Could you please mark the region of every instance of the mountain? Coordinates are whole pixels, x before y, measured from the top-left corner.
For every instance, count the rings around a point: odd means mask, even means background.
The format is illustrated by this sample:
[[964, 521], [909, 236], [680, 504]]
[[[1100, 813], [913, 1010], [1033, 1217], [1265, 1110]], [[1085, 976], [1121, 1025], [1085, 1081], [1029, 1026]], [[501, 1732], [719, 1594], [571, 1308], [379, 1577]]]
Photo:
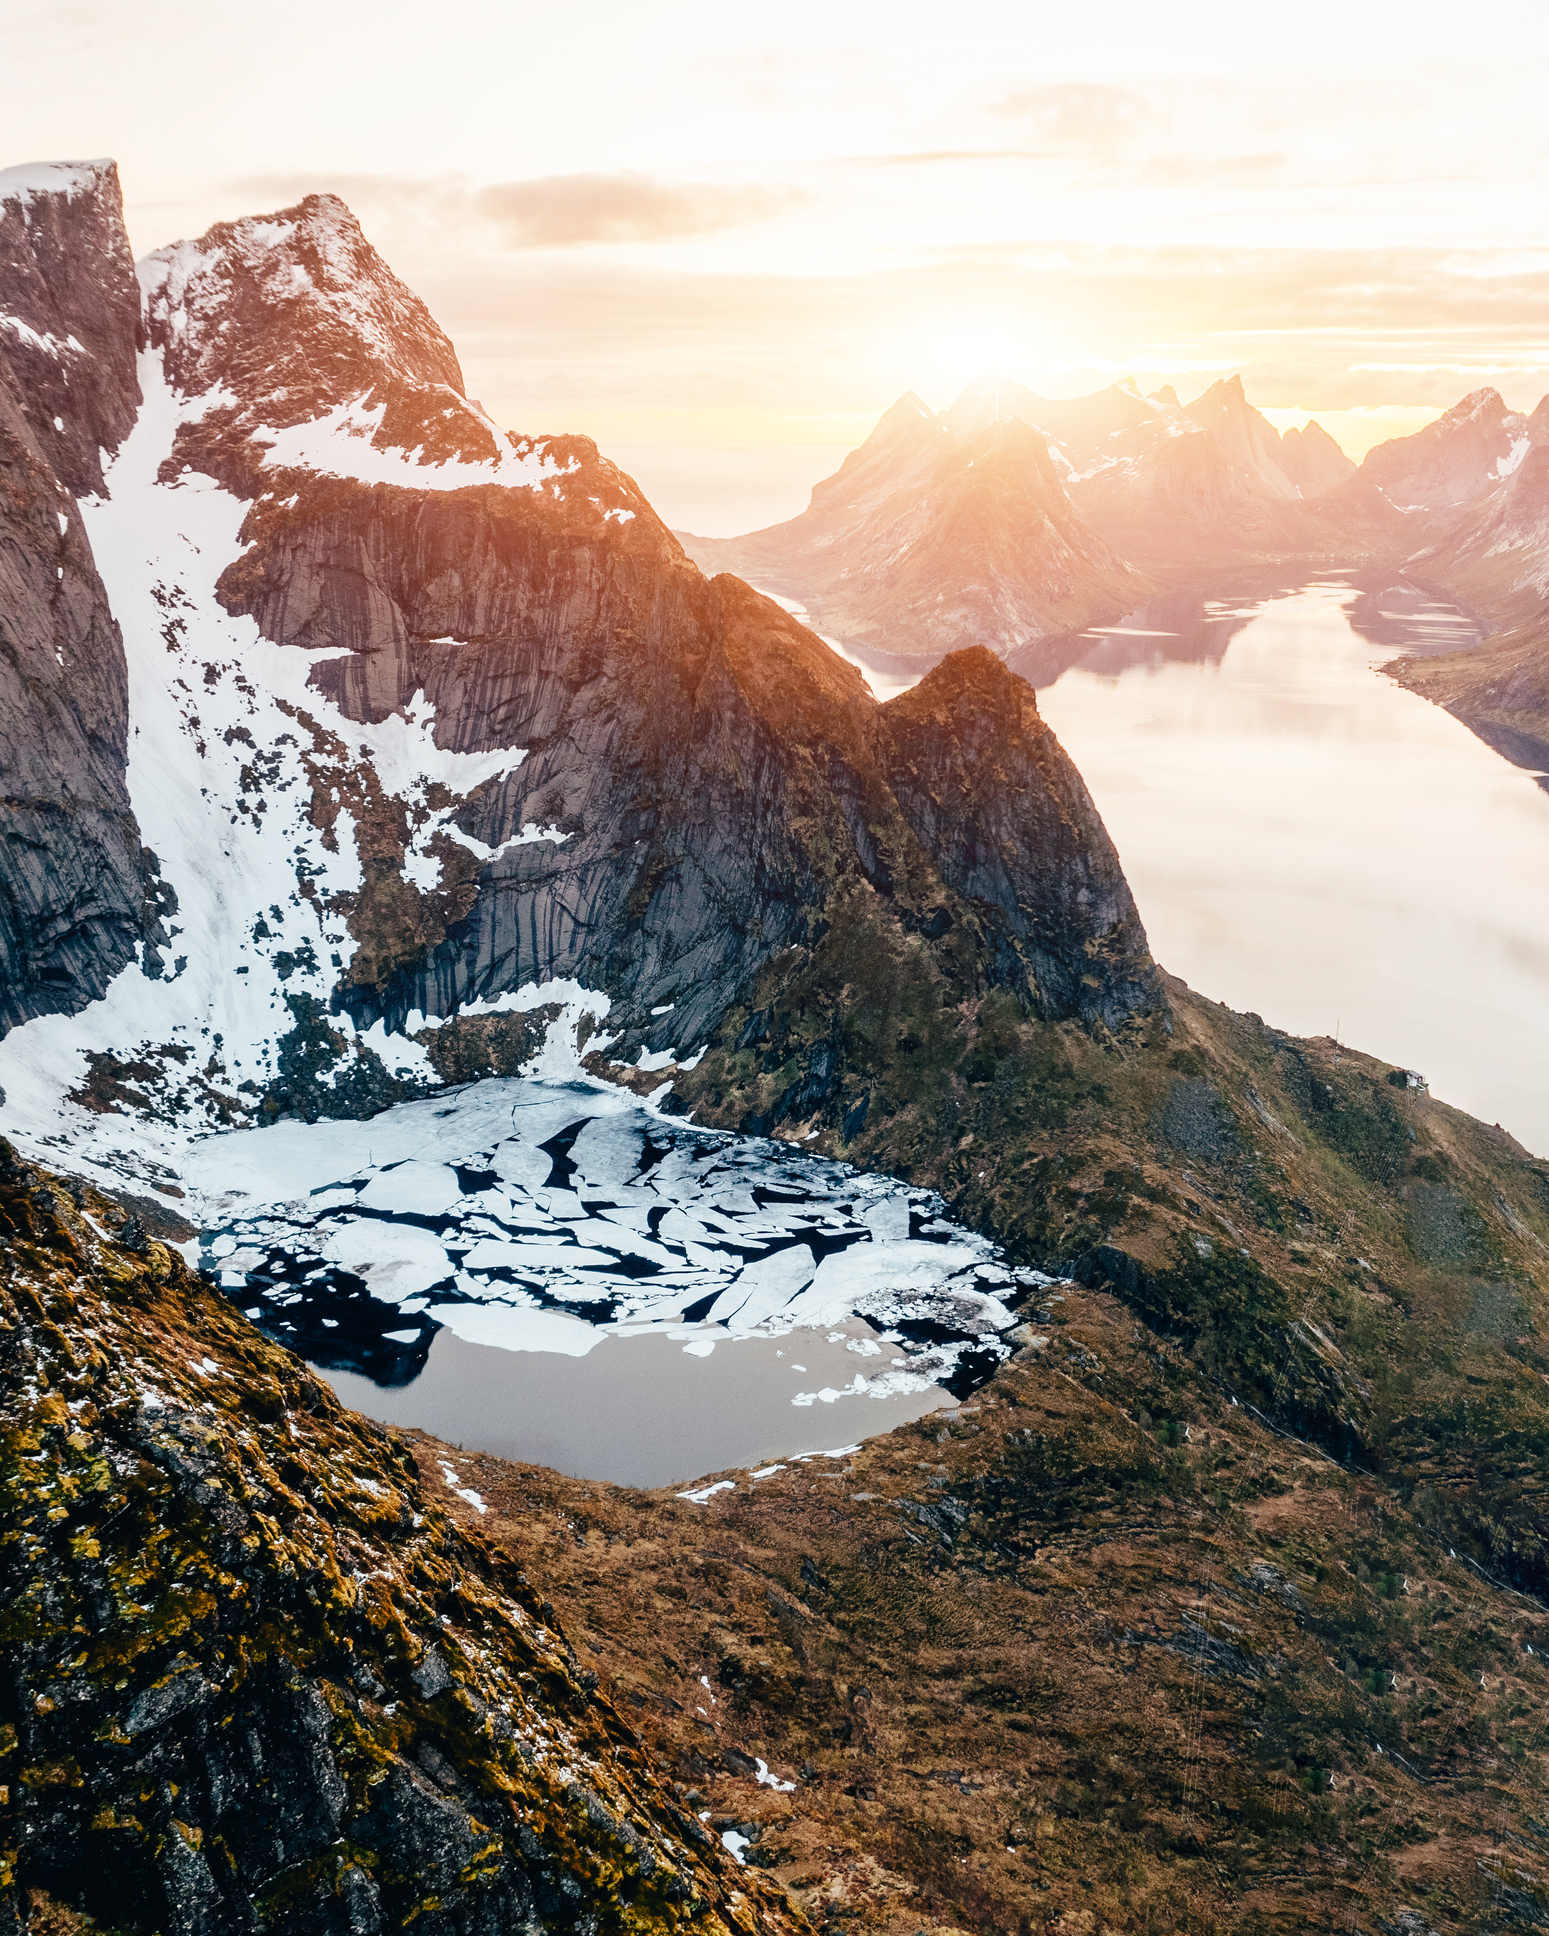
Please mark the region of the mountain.
[[[123, 905], [30, 982], [0, 1049], [0, 1925], [28, 1936], [699, 1930], [834, 1931], [1367, 1928], [1415, 1936], [1549, 1920], [1549, 1778], [1526, 1717], [1541, 1710], [1549, 1415], [1549, 1171], [1505, 1136], [1430, 1099], [1419, 1075], [1231, 1013], [1159, 973], [1103, 825], [1025, 685], [981, 642], [951, 653], [885, 706], [823, 641], [734, 576], [705, 579], [630, 481], [583, 439], [511, 435], [468, 397], [453, 347], [332, 196], [230, 224], [148, 258], [127, 301], [112, 179], [97, 165], [9, 177], [0, 306], [74, 357], [71, 378], [6, 370], [20, 469], [0, 612], [11, 676], [2, 823], [36, 844], [26, 761], [40, 743], [63, 765], [51, 823], [105, 909], [123, 861]], [[661, 1498], [492, 1465], [488, 1500], [447, 1455], [366, 1426], [256, 1330], [175, 1251], [210, 1216], [191, 1149], [211, 1128], [333, 1116], [327, 1136], [365, 1144], [373, 1200], [431, 1239], [444, 1211], [369, 1147], [470, 1106], [505, 1116], [512, 1091], [478, 1078], [521, 1068], [611, 1102], [629, 1085], [683, 1140], [597, 1158], [615, 1193], [594, 1204], [558, 1137], [530, 1146], [544, 1195], [665, 1220], [698, 1185], [685, 1157], [672, 1200], [633, 1179], [705, 1145], [848, 1178], [839, 1158], [908, 1179], [1002, 1247], [1008, 1340], [962, 1383], [967, 1403], [873, 1446]], [[1131, 479], [1167, 478], [1167, 445], [1199, 466], [1201, 532], [1314, 516], [1230, 385], [1191, 407], [1119, 395], [1093, 414], [1091, 436], [1141, 439]], [[845, 514], [943, 466], [975, 531], [980, 456], [994, 489], [1072, 518], [1044, 439], [995, 401], [989, 421], [953, 431], [909, 404], [833, 485]], [[784, 1249], [839, 1259], [862, 1232], [769, 1220]], [[495, 1196], [481, 1168], [441, 1163], [435, 1180], [471, 1221]], [[318, 1224], [342, 1206], [309, 1169], [293, 1183]], [[898, 1189], [869, 1207], [911, 1232], [918, 1200]], [[96, 263], [100, 314], [59, 266]], [[450, 1524], [449, 1497], [499, 1538]]]
[[[583, 439], [511, 437], [467, 397], [454, 349], [334, 197], [314, 198], [158, 252], [139, 267], [144, 309], [112, 301], [95, 330], [116, 373], [133, 367], [143, 401], [104, 466], [105, 486], [61, 510], [98, 589], [99, 631], [77, 623], [60, 667], [45, 634], [14, 688], [8, 796], [21, 795], [36, 748], [57, 761], [56, 690], [116, 693], [68, 784], [115, 797], [131, 843], [154, 853], [155, 943], [131, 966], [131, 903], [54, 1006], [92, 1005], [78, 1020], [15, 1031], [0, 1051], [11, 1124], [41, 1141], [62, 1133], [154, 1183], [173, 1147], [200, 1127], [288, 1114], [362, 1114], [453, 1073], [516, 1067], [556, 1015], [593, 1030], [604, 1013], [617, 1063], [690, 1057], [771, 960], [820, 934], [856, 897], [942, 962], [966, 999], [999, 985], [1039, 1012], [1117, 1028], [1158, 1003], [1142, 927], [1083, 785], [1014, 682], [1003, 676], [1015, 797], [1048, 848], [1041, 856], [1020, 828], [966, 862], [994, 775], [963, 788], [950, 724], [936, 749], [954, 788], [942, 804], [927, 766], [900, 773], [897, 721], [844, 662], [776, 606], [730, 576], [707, 582], [627, 478]], [[109, 181], [83, 196], [70, 173], [16, 195], [33, 226], [98, 248]], [[101, 897], [117, 876], [89, 847], [97, 822], [69, 800], [60, 836]], [[51, 576], [62, 540], [35, 520], [27, 570]]]
[[1413, 545], [1405, 519], [1371, 487], [1363, 485], [1325, 432], [1312, 444], [1300, 432], [1289, 444], [1247, 400], [1239, 377], [1217, 382], [1185, 407], [1159, 399], [1148, 416], [1108, 441], [1101, 457], [1070, 482], [1072, 500], [1083, 517], [1122, 554], [1163, 583], [1184, 584], [1255, 573], [1382, 561], [1401, 554]]
[[1432, 493], [1434, 542], [1407, 561], [1406, 574], [1449, 595], [1479, 617], [1492, 633], [1484, 646], [1463, 653], [1395, 662], [1386, 669], [1401, 682], [1444, 706], [1505, 757], [1538, 773], [1549, 771], [1549, 629], [1544, 616], [1549, 584], [1549, 398], [1526, 417], [1507, 411], [1495, 391], [1486, 391], [1469, 398], [1413, 438], [1380, 449], [1408, 459], [1405, 488]]
[[1498, 392], [1487, 386], [1469, 394], [1437, 420], [1409, 436], [1379, 444], [1369, 452], [1360, 466], [1361, 476], [1376, 487], [1397, 507], [1433, 519], [1443, 519], [1478, 497], [1519, 463], [1527, 432], [1526, 419], [1508, 409]]
[[689, 554], [707, 570], [730, 570], [803, 606], [816, 625], [852, 644], [912, 662], [931, 661], [968, 646], [985, 644], [1002, 656], [1020, 646], [1116, 617], [1139, 602], [1145, 586], [1074, 513], [1042, 435], [1014, 414], [978, 414], [963, 408], [939, 417], [912, 395], [897, 401], [834, 475], [815, 486], [807, 510], [791, 521], [735, 540], [682, 537]]
[[806, 512], [783, 524], [725, 541], [680, 534], [690, 554], [707, 569], [730, 569], [792, 602], [847, 645], [905, 660], [934, 659], [964, 642], [983, 642], [1002, 656], [1033, 663], [1038, 645], [1136, 610], [1154, 590], [1249, 573], [1396, 559], [1414, 546], [1410, 525], [1316, 424], [1283, 437], [1246, 400], [1240, 379], [1232, 377], [1183, 407], [1170, 390], [1149, 398], [1127, 383], [1076, 399], [1049, 399], [1011, 381], [973, 385], [938, 417], [912, 394], [899, 400], [834, 475], [815, 486]]
[[1304, 499], [1317, 499], [1337, 489], [1357, 474], [1358, 467], [1317, 421], [1309, 421], [1305, 426], [1289, 428], [1281, 434], [1278, 456], [1280, 467], [1296, 486]]

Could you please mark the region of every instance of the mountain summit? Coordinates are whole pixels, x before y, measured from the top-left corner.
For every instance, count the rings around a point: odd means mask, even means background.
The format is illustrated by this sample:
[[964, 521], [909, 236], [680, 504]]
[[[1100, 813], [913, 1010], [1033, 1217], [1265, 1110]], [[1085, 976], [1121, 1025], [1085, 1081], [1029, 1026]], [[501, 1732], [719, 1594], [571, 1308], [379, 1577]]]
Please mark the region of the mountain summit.
[[732, 541], [683, 537], [688, 553], [707, 569], [730, 569], [776, 594], [799, 600], [816, 624], [855, 645], [911, 661], [931, 661], [953, 650], [984, 643], [1003, 656], [1022, 646], [1117, 617], [1141, 599], [1145, 585], [1082, 520], [1071, 504], [1044, 436], [1018, 412], [1019, 391], [995, 385], [938, 416], [909, 394], [894, 404], [835, 474], [814, 487], [807, 510], [789, 522]]
[[[783, 611], [734, 578], [704, 579], [629, 480], [583, 438], [516, 437], [468, 398], [453, 346], [335, 198], [323, 195], [156, 252], [131, 277], [108, 173], [23, 179], [2, 207], [13, 234], [47, 240], [0, 271], [0, 304], [77, 365], [71, 381], [94, 415], [66, 426], [51, 457], [27, 418], [23, 532], [30, 648], [7, 697], [4, 783], [60, 849], [42, 870], [31, 838], [0, 849], [0, 934], [19, 961], [56, 927], [65, 935], [35, 971], [16, 970], [11, 1018], [86, 1008], [78, 1023], [13, 1034], [0, 1051], [12, 1120], [41, 1137], [60, 1123], [124, 1172], [155, 1175], [138, 1118], [170, 1136], [277, 1114], [364, 1113], [446, 1076], [517, 1066], [543, 1032], [524, 1016], [610, 1019], [604, 1045], [621, 1064], [689, 1061], [772, 961], [813, 943], [856, 897], [932, 953], [964, 997], [999, 985], [1031, 1012], [1114, 1028], [1160, 1002], [1140, 923], [1091, 800], [1027, 698], [1006, 708], [1019, 826], [997, 820], [991, 773], [967, 782], [952, 750], [979, 712], [937, 718], [935, 752], [951, 788], [931, 796], [856, 672]], [[1040, 438], [1013, 421], [965, 448], [905, 399], [840, 487], [847, 499], [902, 465], [944, 462], [958, 545], [1001, 556], [1009, 504], [1079, 538]], [[101, 260], [105, 300], [90, 325], [40, 307], [47, 263], [74, 252]], [[65, 639], [47, 615], [56, 569], [80, 607]], [[104, 487], [77, 504], [67, 481], [90, 485], [99, 448]], [[839, 1095], [805, 1093], [804, 1109], [839, 1110]], [[991, 846], [969, 873], [960, 856], [982, 838]]]

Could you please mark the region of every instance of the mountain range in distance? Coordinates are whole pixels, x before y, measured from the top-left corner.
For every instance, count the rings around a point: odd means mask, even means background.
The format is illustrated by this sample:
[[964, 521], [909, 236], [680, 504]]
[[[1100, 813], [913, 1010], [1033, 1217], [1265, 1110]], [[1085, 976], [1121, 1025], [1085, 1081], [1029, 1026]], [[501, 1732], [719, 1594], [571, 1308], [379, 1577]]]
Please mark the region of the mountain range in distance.
[[[1186, 405], [1168, 388], [1149, 396], [1127, 383], [1074, 399], [1050, 399], [1014, 383], [977, 384], [939, 414], [911, 394], [899, 400], [794, 519], [735, 538], [679, 537], [703, 568], [734, 571], [798, 606], [826, 635], [905, 670], [985, 636], [1017, 664], [1040, 663], [1028, 649], [1115, 621], [1165, 592], [1234, 593], [1285, 582], [1289, 573], [1374, 567], [1404, 573], [1474, 609], [1494, 631], [1532, 624], [1549, 577], [1549, 521], [1543, 505], [1549, 409], [1513, 413], [1494, 389], [1478, 390], [1420, 432], [1376, 446], [1358, 466], [1316, 421], [1280, 432], [1250, 404], [1238, 377], [1215, 383]], [[1415, 668], [1413, 682], [1461, 710], [1478, 667]], [[1507, 678], [1504, 658], [1493, 700], [1508, 713], [1544, 708], [1542, 676]], [[1537, 632], [1508, 650], [1538, 667]]]

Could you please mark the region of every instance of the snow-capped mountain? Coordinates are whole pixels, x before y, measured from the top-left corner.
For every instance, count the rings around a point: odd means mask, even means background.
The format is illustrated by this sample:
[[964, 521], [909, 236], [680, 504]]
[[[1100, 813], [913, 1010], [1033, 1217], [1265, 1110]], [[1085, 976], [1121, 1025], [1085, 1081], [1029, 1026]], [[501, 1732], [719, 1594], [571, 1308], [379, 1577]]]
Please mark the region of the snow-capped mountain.
[[1361, 476], [1377, 486], [1393, 504], [1435, 524], [1447, 521], [1513, 471], [1527, 450], [1528, 419], [1508, 408], [1497, 390], [1486, 386], [1469, 394], [1436, 420], [1411, 435], [1375, 446], [1362, 461]]
[[834, 475], [814, 487], [808, 509], [787, 523], [727, 541], [684, 536], [685, 547], [708, 570], [731, 569], [779, 595], [797, 600], [820, 628], [849, 644], [927, 663], [968, 645], [984, 644], [1003, 656], [1021, 646], [1117, 617], [1143, 597], [1146, 586], [1075, 513], [1044, 436], [1013, 410], [977, 409], [968, 401], [940, 416], [911, 394], [895, 403]]
[[[28, 362], [9, 361], [0, 409], [24, 476], [0, 621], [26, 648], [8, 678], [2, 781], [18, 808], [0, 862], [11, 953], [1, 963], [12, 1030], [0, 1048], [5, 1126], [36, 1146], [87, 1152], [145, 1179], [189, 1131], [289, 1114], [363, 1114], [438, 1081], [542, 1065], [543, 1022], [561, 1015], [591, 1050], [670, 1082], [771, 964], [823, 932], [847, 898], [866, 897], [967, 988], [1004, 985], [1039, 1012], [1117, 1022], [1158, 999], [1142, 933], [1112, 850], [1082, 786], [1017, 680], [968, 654], [902, 707], [878, 707], [855, 672], [774, 604], [731, 577], [706, 581], [628, 479], [584, 439], [511, 436], [468, 397], [452, 346], [335, 198], [320, 196], [153, 254], [132, 277], [111, 166], [87, 165], [0, 178], [7, 249], [0, 305]], [[1017, 796], [1013, 825], [965, 767], [957, 736], [991, 733]], [[1043, 482], [1049, 461], [1018, 432], [998, 460]], [[792, 1085], [787, 1113], [839, 1107], [822, 1082]], [[23, 959], [45, 916], [68, 932], [38, 969]], [[166, 1124], [162, 1157], [147, 1155], [146, 1116]]]

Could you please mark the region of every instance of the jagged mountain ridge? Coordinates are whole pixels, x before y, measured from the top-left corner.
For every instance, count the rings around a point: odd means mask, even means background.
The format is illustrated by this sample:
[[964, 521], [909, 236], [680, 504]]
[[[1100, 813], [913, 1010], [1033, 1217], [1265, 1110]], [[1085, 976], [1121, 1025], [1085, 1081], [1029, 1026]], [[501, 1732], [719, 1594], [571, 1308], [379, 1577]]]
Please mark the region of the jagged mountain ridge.
[[1282, 436], [1247, 401], [1239, 378], [1215, 384], [1185, 407], [1170, 390], [1148, 398], [1126, 383], [1083, 397], [1055, 401], [1009, 381], [972, 385], [939, 417], [911, 394], [899, 400], [833, 476], [815, 485], [807, 511], [781, 525], [725, 541], [679, 534], [705, 569], [728, 568], [792, 600], [847, 645], [928, 662], [972, 640], [1008, 657], [1137, 609], [1157, 587], [1230, 571], [1399, 555], [1411, 546], [1406, 520], [1368, 483], [1318, 424]]
[[724, 542], [681, 534], [688, 552], [707, 570], [729, 570], [801, 602], [815, 622], [847, 643], [926, 663], [969, 645], [986, 644], [998, 653], [1117, 617], [1143, 598], [1146, 585], [1083, 523], [1066, 494], [1043, 436], [1016, 414], [934, 413], [912, 395], [899, 400], [833, 476], [815, 485], [807, 511], [784, 524]]
[[[45, 1018], [0, 1049], [11, 1122], [33, 1138], [63, 1133], [127, 1164], [126, 1113], [158, 1116], [171, 1149], [189, 1128], [285, 1111], [364, 1113], [458, 1065], [460, 1032], [511, 1012], [606, 1013], [616, 1059], [689, 1057], [770, 959], [821, 934], [838, 896], [869, 895], [927, 951], [944, 945], [966, 996], [1001, 981], [1040, 1012], [1116, 1026], [1160, 1000], [1128, 889], [1079, 777], [1025, 706], [1020, 784], [1050, 801], [1050, 854], [953, 874], [962, 843], [920, 799], [920, 769], [898, 790], [893, 729], [857, 674], [795, 621], [733, 578], [704, 579], [631, 482], [582, 438], [511, 437], [466, 396], [452, 347], [334, 197], [313, 197], [279, 214], [226, 224], [141, 264], [144, 308], [118, 316], [144, 400], [82, 512], [107, 601], [127, 648], [128, 789], [142, 838], [156, 853], [166, 922], [143, 966], [104, 951], [53, 1004], [65, 1010], [108, 990], [77, 1022]], [[104, 203], [55, 187], [52, 222], [84, 224], [83, 248], [99, 246]], [[36, 722], [35, 688], [25, 687], [16, 717]]]

